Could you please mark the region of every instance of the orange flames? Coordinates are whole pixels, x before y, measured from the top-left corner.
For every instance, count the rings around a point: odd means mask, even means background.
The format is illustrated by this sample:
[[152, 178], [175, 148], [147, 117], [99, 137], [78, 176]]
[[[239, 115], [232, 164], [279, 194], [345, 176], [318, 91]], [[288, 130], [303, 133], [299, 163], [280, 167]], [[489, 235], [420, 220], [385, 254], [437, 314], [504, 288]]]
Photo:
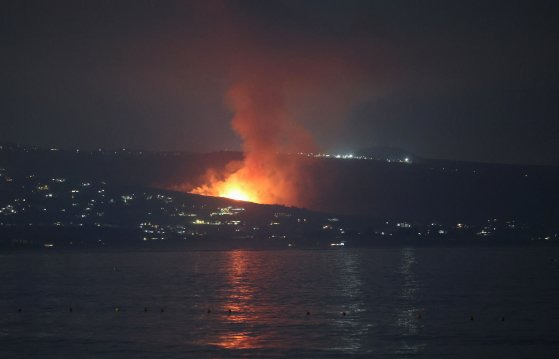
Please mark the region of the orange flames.
[[244, 159], [241, 163], [237, 162], [230, 163], [224, 173], [211, 172], [206, 175], [205, 184], [193, 189], [192, 193], [229, 198], [239, 200], [270, 204], [278, 204], [298, 206], [302, 205], [301, 195], [306, 192], [304, 170], [299, 162], [292, 157], [280, 154], [286, 152], [309, 151], [315, 147], [309, 134], [290, 117], [285, 108], [282, 92], [276, 87], [272, 88], [255, 77], [232, 88], [227, 96], [235, 112], [232, 122], [232, 127], [240, 136], [243, 141]]
[[258, 203], [263, 202], [258, 195], [258, 192], [254, 190], [254, 184], [252, 186], [245, 182], [235, 179], [236, 176], [232, 175], [227, 180], [221, 181], [210, 181], [210, 184], [201, 186], [193, 190], [192, 192], [198, 194], [215, 196], [228, 198], [241, 201], [257, 202]]
[[[217, 74], [224, 79], [215, 83], [231, 85], [227, 98], [234, 115], [231, 126], [241, 138], [244, 160], [231, 162], [224, 170], [209, 170], [202, 179], [198, 178], [195, 183], [184, 183], [174, 187], [197, 194], [224, 197], [261, 203], [305, 207], [316, 199], [315, 186], [310, 181], [309, 170], [302, 160], [281, 154], [303, 152], [317, 152], [310, 135], [294, 118], [306, 121], [323, 141], [339, 130], [342, 116], [357, 101], [369, 100], [378, 94], [379, 78], [385, 75], [389, 61], [380, 61], [379, 72], [371, 71], [371, 64], [381, 59], [376, 47], [378, 40], [366, 41], [359, 47], [354, 46], [361, 37], [353, 39], [310, 37], [265, 24], [263, 29], [260, 22], [247, 21], [250, 17], [236, 5], [223, 1], [199, 1], [193, 7], [196, 17], [204, 20], [192, 26], [201, 26], [198, 47], [192, 53], [193, 69], [207, 69], [209, 74]], [[201, 79], [212, 78], [204, 74]]]
[[239, 187], [238, 185], [230, 184], [222, 191], [220, 191], [220, 197], [224, 197], [236, 200], [243, 201], [257, 202], [257, 198], [253, 195]]
[[212, 171], [206, 177], [207, 183], [194, 189], [192, 192], [197, 194], [224, 197], [236, 200], [270, 204], [280, 204], [295, 205], [299, 204], [298, 195], [300, 191], [297, 187], [297, 167], [292, 164], [293, 160], [279, 154], [265, 155], [266, 160], [262, 160], [261, 155], [257, 156], [245, 153], [245, 161], [231, 163], [229, 167], [239, 168], [223, 174], [217, 174]]

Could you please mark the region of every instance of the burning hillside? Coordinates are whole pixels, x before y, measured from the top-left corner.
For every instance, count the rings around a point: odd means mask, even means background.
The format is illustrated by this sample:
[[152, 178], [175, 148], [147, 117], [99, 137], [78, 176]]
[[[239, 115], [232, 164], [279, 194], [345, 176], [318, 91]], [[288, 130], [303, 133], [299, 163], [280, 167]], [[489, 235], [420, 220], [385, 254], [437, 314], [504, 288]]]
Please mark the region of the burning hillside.
[[243, 142], [244, 160], [230, 163], [224, 173], [209, 172], [206, 177], [206, 183], [194, 189], [192, 193], [230, 198], [240, 200], [270, 204], [300, 205], [300, 192], [305, 190], [304, 181], [304, 171], [299, 163], [280, 154], [282, 153], [314, 149], [314, 143], [307, 131], [295, 122], [286, 111], [285, 100], [280, 90], [275, 87], [271, 88], [264, 83], [254, 80], [234, 86], [228, 93], [228, 99], [235, 113], [232, 123], [233, 128], [240, 136]]

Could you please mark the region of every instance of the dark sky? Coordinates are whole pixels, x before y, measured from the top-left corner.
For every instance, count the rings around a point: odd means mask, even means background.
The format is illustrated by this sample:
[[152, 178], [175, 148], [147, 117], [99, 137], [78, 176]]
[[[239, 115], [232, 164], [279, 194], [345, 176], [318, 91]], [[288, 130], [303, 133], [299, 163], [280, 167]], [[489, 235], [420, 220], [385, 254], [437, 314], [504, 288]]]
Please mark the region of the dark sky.
[[251, 76], [281, 93], [292, 117], [307, 128], [323, 151], [350, 151], [373, 146], [399, 147], [425, 157], [496, 162], [559, 165], [559, 25], [556, 1], [303, 1], [74, 1], [2, 1], [0, 7], [0, 141], [47, 146], [96, 148], [100, 147], [200, 151], [240, 148], [240, 141], [229, 125], [232, 115], [225, 99], [229, 87]]

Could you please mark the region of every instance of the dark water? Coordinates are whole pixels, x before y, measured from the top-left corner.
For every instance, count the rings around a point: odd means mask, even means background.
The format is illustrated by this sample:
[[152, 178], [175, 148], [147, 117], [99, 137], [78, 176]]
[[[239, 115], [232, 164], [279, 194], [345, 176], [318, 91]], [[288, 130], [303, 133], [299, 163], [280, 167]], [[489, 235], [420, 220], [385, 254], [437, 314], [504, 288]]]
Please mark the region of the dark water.
[[402, 247], [327, 251], [272, 251], [80, 253], [76, 252], [0, 253], [0, 357], [77, 358], [117, 357], [122, 358], [246, 357], [291, 357], [486, 358], [559, 358], [559, 247], [508, 247], [424, 248]]

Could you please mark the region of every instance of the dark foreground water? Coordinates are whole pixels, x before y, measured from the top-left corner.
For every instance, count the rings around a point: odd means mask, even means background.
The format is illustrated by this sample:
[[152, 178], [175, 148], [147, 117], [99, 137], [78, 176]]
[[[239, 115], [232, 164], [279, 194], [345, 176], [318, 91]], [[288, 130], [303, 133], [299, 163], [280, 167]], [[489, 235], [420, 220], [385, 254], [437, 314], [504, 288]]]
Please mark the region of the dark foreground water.
[[83, 253], [75, 252], [0, 253], [0, 357], [75, 358], [115, 357], [120, 358], [249, 357], [290, 357], [463, 358], [559, 358], [559, 247], [448, 248], [394, 247], [356, 250], [310, 251], [255, 251]]

